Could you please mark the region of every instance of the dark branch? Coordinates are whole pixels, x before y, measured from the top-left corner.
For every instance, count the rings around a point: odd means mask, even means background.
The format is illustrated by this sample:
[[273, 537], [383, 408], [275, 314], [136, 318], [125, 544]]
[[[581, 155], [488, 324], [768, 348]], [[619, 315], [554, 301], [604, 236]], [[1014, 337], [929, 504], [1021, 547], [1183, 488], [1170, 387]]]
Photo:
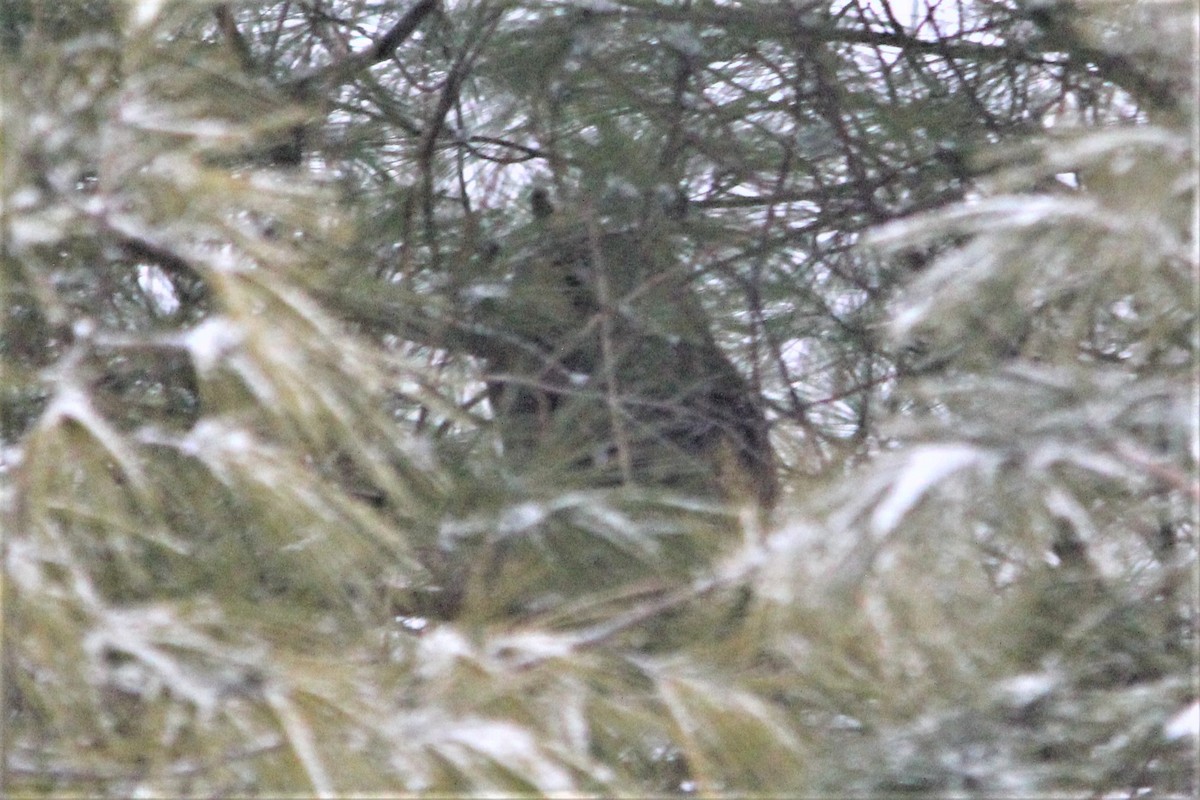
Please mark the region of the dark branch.
[[233, 13], [227, 4], [221, 4], [214, 8], [214, 13], [219, 29], [229, 42], [238, 58], [240, 64], [245, 72], [252, 73], [255, 68], [255, 62], [248, 43], [238, 28]]
[[438, 6], [438, 0], [420, 0], [392, 28], [360, 57], [372, 63], [378, 63], [391, 57], [398, 46], [408, 39], [423, 19]]
[[382, 36], [365, 49], [348, 55], [316, 70], [302, 74], [287, 83], [291, 88], [321, 84], [328, 88], [334, 88], [351, 79], [355, 74], [390, 58], [399, 46], [409, 38], [424, 19], [439, 6], [439, 0], [418, 0], [399, 21]]

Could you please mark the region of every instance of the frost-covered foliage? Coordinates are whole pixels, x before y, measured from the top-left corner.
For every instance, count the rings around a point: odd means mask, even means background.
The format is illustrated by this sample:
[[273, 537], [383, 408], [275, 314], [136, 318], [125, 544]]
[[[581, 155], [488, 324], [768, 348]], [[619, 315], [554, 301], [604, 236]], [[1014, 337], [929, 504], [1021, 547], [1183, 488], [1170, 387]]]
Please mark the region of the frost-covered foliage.
[[[1184, 58], [1197, 18], [1185, 5], [929, 4], [923, 16], [879, 5], [439, 2], [233, 3], [0, 0], [0, 511], [3, 522], [3, 794], [12, 796], [763, 795], [778, 796], [1195, 794], [1197, 694], [1198, 305], [1193, 63]], [[770, 427], [784, 497], [772, 511], [634, 463], [634, 426], [662, 411], [634, 392], [621, 341], [640, 347], [639, 382], [698, 373], [657, 357], [686, 354], [720, 378], [710, 394]], [[525, 414], [550, 444], [522, 455], [496, 397], [505, 381], [546, 402]], [[559, 347], [560, 372], [516, 374], [516, 353]], [[678, 437], [724, 481], [739, 453]], [[596, 389], [603, 427], [564, 414], [574, 390]], [[699, 415], [689, 385], [650, 398]], [[552, 222], [524, 197], [531, 184], [554, 190]], [[597, 342], [589, 361], [561, 340], [582, 332]], [[568, 292], [553, 293], [547, 267], [572, 269]], [[542, 255], [570, 225], [572, 257]]]

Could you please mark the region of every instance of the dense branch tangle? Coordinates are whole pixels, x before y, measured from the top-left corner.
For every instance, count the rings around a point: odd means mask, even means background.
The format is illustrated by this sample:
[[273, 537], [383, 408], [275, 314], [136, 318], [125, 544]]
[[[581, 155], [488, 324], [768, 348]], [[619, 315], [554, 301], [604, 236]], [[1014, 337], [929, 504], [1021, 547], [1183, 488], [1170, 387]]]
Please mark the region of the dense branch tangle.
[[[327, 94], [337, 111], [307, 143], [315, 155], [371, 196], [372, 218], [363, 238], [376, 260], [362, 270], [425, 295], [401, 313], [379, 313], [378, 327], [413, 342], [485, 361], [508, 450], [536, 449], [539, 462], [585, 464], [613, 480], [651, 480], [638, 442], [658, 438], [685, 454], [682, 409], [705, 420], [698, 429], [737, 428], [699, 399], [716, 392], [751, 400], [750, 408], [769, 404], [774, 425], [795, 427], [803, 446], [783, 460], [804, 472], [821, 471], [844, 447], [872, 446], [875, 398], [894, 368], [870, 332], [892, 289], [920, 259], [881, 265], [852, 247], [863, 228], [953, 200], [971, 185], [982, 148], [1033, 128], [1058, 95], [1111, 78], [1140, 96], [1139, 82], [1111, 67], [1093, 75], [1095, 54], [1015, 6], [990, 5], [953, 15], [928, 2], [925, 23], [904, 25], [888, 7], [850, 1], [826, 8], [792, 3], [679, 6], [631, 1], [589, 5], [466, 4], [454, 8], [413, 0], [376, 17], [361, 13], [276, 28], [268, 16], [247, 14], [240, 29], [228, 11], [217, 15], [225, 40], [257, 71], [274, 75], [287, 97], [303, 90]], [[663, 186], [687, 196], [695, 213], [685, 233], [695, 261], [655, 232], [615, 232], [606, 211], [585, 212], [612, 184], [633, 186], [644, 196]], [[460, 254], [480, 249], [488, 237], [505, 243], [496, 269], [509, 268], [509, 302], [494, 298], [467, 314], [451, 291]], [[512, 241], [514, 195], [535, 173], [578, 202], [535, 247]], [[753, 387], [749, 393], [713, 338], [733, 351]], [[337, 26], [345, 51], [323, 45], [317, 26]], [[664, 306], [687, 322], [656, 330]], [[369, 310], [359, 297], [347, 311], [359, 322]], [[709, 314], [698, 311], [699, 273]], [[652, 372], [664, 382], [652, 392], [643, 385]], [[621, 274], [625, 262], [639, 263], [638, 276]], [[648, 374], [631, 374], [636, 352]], [[697, 373], [705, 363], [716, 370], [707, 382]], [[280, 21], [300, 7], [283, 4]], [[590, 264], [581, 276], [567, 264]], [[682, 307], [662, 299], [688, 296]]]

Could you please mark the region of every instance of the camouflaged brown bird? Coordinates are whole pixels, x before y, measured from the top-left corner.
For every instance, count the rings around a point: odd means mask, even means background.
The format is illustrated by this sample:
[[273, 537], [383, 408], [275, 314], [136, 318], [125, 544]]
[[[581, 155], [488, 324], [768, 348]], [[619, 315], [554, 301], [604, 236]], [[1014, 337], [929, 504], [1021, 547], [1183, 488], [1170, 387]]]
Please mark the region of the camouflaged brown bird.
[[534, 220], [528, 238], [505, 257], [512, 271], [503, 299], [488, 304], [488, 313], [508, 336], [488, 359], [490, 398], [507, 452], [520, 462], [583, 472], [599, 484], [631, 482], [772, 507], [778, 491], [775, 461], [768, 434], [768, 424], [756, 394], [712, 338], [706, 316], [662, 226], [649, 224], [621, 231], [602, 231], [585, 217], [556, 211], [544, 189], [535, 189], [531, 197]]

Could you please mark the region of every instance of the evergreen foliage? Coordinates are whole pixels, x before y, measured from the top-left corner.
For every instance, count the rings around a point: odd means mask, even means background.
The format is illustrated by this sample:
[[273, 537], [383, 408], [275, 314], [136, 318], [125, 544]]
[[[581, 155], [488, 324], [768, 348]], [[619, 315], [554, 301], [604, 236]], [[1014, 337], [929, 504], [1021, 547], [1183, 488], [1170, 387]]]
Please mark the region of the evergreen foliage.
[[6, 796], [574, 796], [1195, 795], [1197, 787], [1198, 312], [1195, 8], [1181, 2], [868, 3], [458, 0], [0, 1], [0, 519], [3, 523], [1, 792]]

